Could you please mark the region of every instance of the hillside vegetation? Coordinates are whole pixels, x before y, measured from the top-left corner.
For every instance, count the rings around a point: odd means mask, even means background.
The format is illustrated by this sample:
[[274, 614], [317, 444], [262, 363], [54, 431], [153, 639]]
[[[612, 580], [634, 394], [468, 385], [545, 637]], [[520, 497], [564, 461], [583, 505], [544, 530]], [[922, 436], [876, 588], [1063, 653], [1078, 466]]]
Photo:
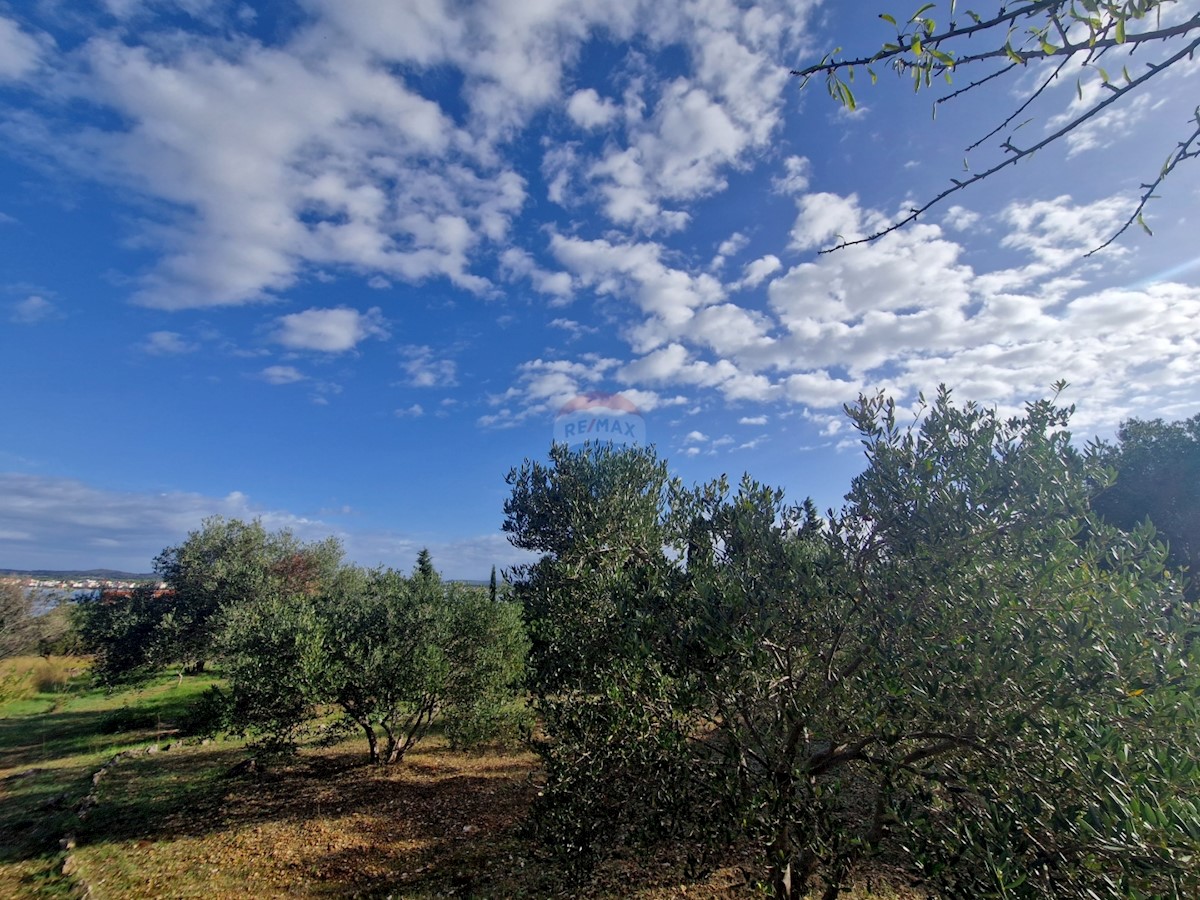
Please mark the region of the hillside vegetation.
[[867, 459], [840, 509], [823, 513], [749, 477], [685, 486], [650, 447], [562, 446], [509, 472], [504, 532], [539, 559], [484, 587], [444, 582], [425, 551], [410, 574], [346, 565], [336, 540], [310, 544], [253, 523], [213, 519], [155, 560], [167, 589], [102, 594], [77, 603], [73, 620], [93, 659], [20, 659], [7, 663], [0, 756], [4, 801], [0, 894], [121, 896], [635, 896], [1191, 898], [1200, 892], [1200, 615], [1187, 574], [1193, 513], [1172, 504], [1165, 544], [1136, 503], [1156, 471], [1185, 471], [1196, 447], [1193, 424], [1131, 423], [1116, 446], [1072, 442], [1069, 409], [1041, 400], [1013, 418], [952, 398], [944, 388], [907, 425], [886, 396], [866, 397], [849, 410]]

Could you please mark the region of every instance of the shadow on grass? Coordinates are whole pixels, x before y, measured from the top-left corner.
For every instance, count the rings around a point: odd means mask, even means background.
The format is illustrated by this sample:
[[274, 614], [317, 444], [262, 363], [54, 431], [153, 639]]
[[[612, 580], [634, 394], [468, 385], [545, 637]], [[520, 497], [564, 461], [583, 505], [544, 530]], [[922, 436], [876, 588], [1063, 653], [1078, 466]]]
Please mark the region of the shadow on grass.
[[[124, 747], [168, 734], [199, 692], [193, 687], [184, 691], [171, 690], [169, 686], [160, 686], [158, 694], [124, 696], [133, 703], [119, 704], [116, 696], [95, 690], [82, 694], [65, 694], [53, 699], [67, 709], [0, 718], [0, 770], [18, 770], [45, 764], [71, 756], [113, 753]], [[122, 730], [105, 727], [115, 712], [127, 707], [154, 724], [150, 727]], [[71, 709], [75, 704], [86, 708]]]
[[529, 760], [492, 756], [471, 757], [447, 752], [416, 754], [411, 762], [387, 768], [368, 764], [357, 747], [313, 752], [257, 775], [229, 777], [230, 768], [246, 755], [242, 749], [191, 748], [124, 760], [104, 776], [99, 805], [79, 831], [80, 846], [102, 850], [102, 844], [125, 856], [132, 848], [182, 839], [216, 839], [178, 851], [208, 857], [237, 845], [240, 865], [266, 868], [301, 880], [308, 895], [363, 896], [394, 894], [397, 885], [416, 886], [412, 880], [453, 887], [462, 867], [451, 859], [485, 872], [509, 864], [499, 851], [517, 839], [517, 828], [532, 798]]
[[0, 864], [32, 858], [57, 851], [59, 841], [65, 832], [76, 820], [74, 809], [90, 788], [91, 766], [73, 766], [53, 769], [36, 769], [5, 779], [0, 789]]

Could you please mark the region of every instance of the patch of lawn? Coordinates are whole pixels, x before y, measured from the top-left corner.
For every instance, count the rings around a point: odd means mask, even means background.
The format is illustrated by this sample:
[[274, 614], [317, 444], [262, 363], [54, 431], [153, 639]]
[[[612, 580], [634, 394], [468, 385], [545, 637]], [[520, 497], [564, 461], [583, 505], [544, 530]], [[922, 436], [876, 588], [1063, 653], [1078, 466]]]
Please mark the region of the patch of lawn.
[[[366, 897], [504, 897], [669, 898], [762, 897], [748, 864], [732, 865], [699, 879], [684, 878], [682, 862], [667, 852], [649, 860], [620, 855], [584, 877], [534, 844], [522, 828], [536, 793], [537, 757], [522, 751], [453, 752], [437, 728], [396, 767], [372, 766], [365, 761], [364, 743], [356, 733], [335, 746], [308, 746], [297, 756], [248, 773], [231, 772], [247, 756], [242, 741], [179, 742], [172, 728], [188, 705], [216, 679], [163, 677], [134, 690], [106, 691], [77, 675], [49, 692], [36, 692], [0, 705], [0, 898], [78, 898], [85, 882], [95, 900], [123, 898]], [[860, 888], [848, 897], [906, 900], [924, 895], [886, 887]], [[67, 854], [58, 843], [67, 834], [75, 835], [68, 876], [61, 873]], [[98, 802], [81, 821], [75, 810], [92, 789]], [[91, 776], [117, 753], [132, 750], [108, 768], [96, 785]]]
[[[161, 678], [137, 689], [110, 691], [94, 687], [86, 673], [86, 660], [75, 658], [5, 660], [2, 676], [29, 674], [27, 691], [0, 704], [0, 897], [72, 896], [76, 889], [73, 880], [60, 875], [64, 856], [59, 840], [80, 826], [75, 810], [92, 786], [91, 775], [119, 751], [167, 738], [186, 704], [213, 683], [212, 679]], [[103, 724], [125, 709], [135, 710], [142, 727], [125, 730], [104, 729]]]

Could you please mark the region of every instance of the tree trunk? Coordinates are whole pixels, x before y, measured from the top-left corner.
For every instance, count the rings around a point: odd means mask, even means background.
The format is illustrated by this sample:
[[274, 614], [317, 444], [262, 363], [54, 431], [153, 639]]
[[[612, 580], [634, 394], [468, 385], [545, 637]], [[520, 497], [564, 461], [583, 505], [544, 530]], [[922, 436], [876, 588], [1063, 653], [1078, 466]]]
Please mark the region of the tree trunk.
[[369, 747], [370, 761], [376, 764], [379, 762], [379, 757], [378, 740], [372, 724], [368, 721], [360, 721], [359, 724], [363, 729], [368, 742]]
[[385, 721], [382, 726], [386, 735], [386, 764], [392, 765], [399, 761], [403, 754], [402, 747], [399, 737]]

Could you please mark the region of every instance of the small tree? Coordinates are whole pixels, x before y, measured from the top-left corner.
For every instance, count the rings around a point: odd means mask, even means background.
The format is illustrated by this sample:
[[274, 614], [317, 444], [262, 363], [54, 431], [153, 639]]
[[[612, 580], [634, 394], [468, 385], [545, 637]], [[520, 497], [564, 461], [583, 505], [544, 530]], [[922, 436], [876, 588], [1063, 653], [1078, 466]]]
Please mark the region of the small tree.
[[432, 558], [428, 548], [422, 548], [418, 555], [413, 574], [414, 579], [426, 584], [431, 585], [437, 584], [441, 580], [439, 574], [433, 566]]
[[[367, 572], [347, 567], [327, 590], [316, 596], [296, 594], [242, 607], [229, 618], [225, 640], [234, 718], [242, 727], [260, 730], [271, 746], [287, 747], [320, 707], [334, 705], [365, 735], [371, 762], [395, 764], [423, 737], [436, 717], [443, 716], [450, 732], [484, 738], [496, 724], [496, 712], [513, 700], [523, 676], [527, 645], [518, 609], [513, 604], [489, 602], [483, 590], [456, 584], [431, 583], [417, 575], [410, 579], [390, 570]], [[289, 669], [280, 676], [271, 660], [282, 660]]]
[[1100, 450], [1102, 460], [1115, 470], [1115, 480], [1095, 498], [1096, 509], [1110, 522], [1130, 532], [1147, 519], [1152, 522], [1160, 539], [1168, 546], [1168, 562], [1171, 568], [1186, 573], [1188, 583], [1184, 593], [1193, 601], [1200, 600], [1200, 414], [1184, 421], [1169, 423], [1131, 419], [1121, 424], [1116, 445], [1104, 445]]
[[146, 676], [177, 660], [198, 673], [217, 649], [217, 637], [225, 627], [224, 616], [231, 610], [263, 598], [320, 592], [337, 570], [342, 554], [341, 544], [334, 538], [312, 544], [301, 542], [286, 529], [269, 534], [258, 520], [249, 523], [215, 517], [206, 520], [182, 544], [164, 549], [155, 560], [155, 569], [168, 587], [163, 591], [142, 587], [127, 596], [113, 591], [80, 602], [78, 621], [85, 642], [97, 655], [97, 673], [107, 681]]
[[175, 601], [173, 596], [160, 594], [153, 586], [141, 585], [129, 591], [101, 590], [77, 599], [72, 618], [84, 648], [94, 653], [93, 671], [100, 680], [110, 684], [120, 681], [141, 679], [164, 667], [175, 658], [173, 626], [178, 620], [171, 614]]

